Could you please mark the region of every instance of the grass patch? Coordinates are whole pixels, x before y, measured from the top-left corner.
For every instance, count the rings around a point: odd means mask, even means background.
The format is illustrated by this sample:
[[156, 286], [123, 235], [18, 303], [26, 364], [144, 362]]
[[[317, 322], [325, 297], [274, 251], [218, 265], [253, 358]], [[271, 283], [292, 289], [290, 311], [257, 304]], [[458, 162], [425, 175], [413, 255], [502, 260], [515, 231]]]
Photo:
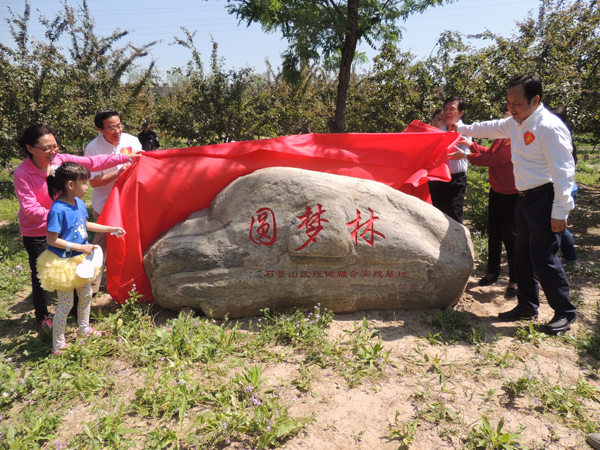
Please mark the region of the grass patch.
[[[218, 321], [188, 313], [169, 313], [149, 305], [133, 290], [126, 305], [100, 308], [93, 316], [94, 327], [109, 334], [99, 339], [78, 339], [72, 319], [69, 323], [67, 341], [71, 344], [61, 357], [50, 357], [51, 334], [31, 331], [31, 301], [21, 299], [29, 291], [30, 271], [16, 221], [16, 200], [10, 197], [9, 184], [0, 184], [8, 222], [0, 232], [0, 448], [55, 449], [149, 448], [154, 449], [272, 448], [284, 446], [292, 438], [296, 447], [311, 439], [311, 447], [319, 448], [315, 435], [347, 447], [358, 444], [374, 448], [386, 438], [402, 449], [417, 447], [421, 441], [451, 448], [544, 448], [549, 442], [569, 446], [564, 440], [600, 429], [598, 381], [600, 352], [599, 306], [589, 305], [589, 295], [597, 295], [597, 268], [581, 258], [580, 266], [567, 269], [579, 295], [574, 297], [582, 314], [573, 331], [560, 338], [546, 336], [534, 326], [518, 328], [513, 324], [500, 324], [481, 311], [487, 304], [478, 303], [475, 292], [459, 308], [428, 312], [395, 311], [393, 321], [387, 313], [372, 312], [351, 321], [337, 317], [317, 303], [311, 309], [280, 313], [265, 310], [259, 318]], [[353, 429], [327, 413], [356, 398], [364, 399], [365, 418], [380, 414], [372, 424], [355, 423]], [[485, 235], [473, 233], [473, 243], [483, 263], [487, 245]], [[534, 375], [527, 369], [542, 358], [547, 364]], [[524, 418], [536, 424], [535, 430], [516, 428]], [[581, 209], [576, 219], [581, 222], [596, 211]], [[568, 354], [564, 365], [557, 361], [557, 355]], [[592, 237], [581, 236], [580, 240], [595, 245]], [[391, 406], [396, 418], [385, 417]], [[386, 407], [377, 410], [378, 401]]]

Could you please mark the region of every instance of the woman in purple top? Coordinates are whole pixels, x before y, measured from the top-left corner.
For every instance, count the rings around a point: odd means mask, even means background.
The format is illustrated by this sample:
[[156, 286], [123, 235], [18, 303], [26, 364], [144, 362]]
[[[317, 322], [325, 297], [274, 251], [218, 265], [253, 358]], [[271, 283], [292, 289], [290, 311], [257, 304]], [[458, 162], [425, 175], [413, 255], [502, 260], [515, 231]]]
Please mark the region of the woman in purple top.
[[27, 128], [19, 138], [18, 143], [28, 157], [19, 165], [14, 174], [14, 185], [20, 208], [18, 214], [20, 229], [24, 245], [29, 257], [29, 263], [32, 273], [32, 296], [38, 328], [51, 325], [51, 320], [47, 309], [49, 297], [49, 293], [42, 289], [37, 275], [36, 261], [39, 255], [47, 248], [46, 235], [46, 222], [49, 211], [53, 203], [49, 196], [46, 180], [52, 166], [58, 166], [66, 161], [71, 161], [81, 165], [92, 171], [100, 171], [121, 164], [129, 162], [132, 158], [139, 156], [139, 153], [127, 155], [120, 154], [110, 155], [100, 155], [92, 157], [84, 157], [60, 153], [60, 146], [56, 143], [55, 132], [49, 125], [36, 124]]

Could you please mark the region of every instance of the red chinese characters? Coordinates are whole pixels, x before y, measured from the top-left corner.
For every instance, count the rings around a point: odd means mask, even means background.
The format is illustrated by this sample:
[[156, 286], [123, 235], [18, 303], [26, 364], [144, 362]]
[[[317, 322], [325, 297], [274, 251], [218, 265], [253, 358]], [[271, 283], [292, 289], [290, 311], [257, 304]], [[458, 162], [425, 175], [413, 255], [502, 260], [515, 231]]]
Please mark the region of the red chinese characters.
[[[273, 211], [269, 208], [261, 208], [256, 211], [257, 219], [253, 216], [251, 220], [249, 232], [250, 238], [255, 244], [259, 245], [272, 246], [276, 241], [277, 237], [276, 220]], [[257, 224], [255, 229], [255, 223]]]
[[[364, 239], [371, 247], [373, 247], [375, 235], [379, 236], [383, 239], [385, 239], [385, 235], [379, 232], [374, 230], [374, 222], [380, 218], [375, 216], [373, 212], [369, 207], [369, 217], [366, 221], [361, 224], [360, 222], [362, 218], [359, 209], [356, 210], [356, 219], [352, 221], [347, 223], [348, 228], [353, 228], [351, 231], [351, 239], [354, 240], [355, 246], [358, 246], [358, 241], [359, 231], [364, 228], [361, 234], [360, 232], [360, 237]], [[365, 237], [368, 233], [369, 237]]]
[[[275, 214], [270, 208], [263, 207], [256, 211], [255, 216], [252, 216], [249, 231], [249, 235], [252, 242], [258, 245], [273, 246], [277, 239], [277, 232]], [[327, 212], [321, 204], [316, 205], [317, 209], [315, 213], [310, 206], [305, 207], [305, 213], [295, 218], [301, 221], [298, 230], [304, 229], [307, 240], [299, 247], [295, 249], [297, 251], [302, 250], [312, 243], [315, 243], [319, 234], [324, 228], [323, 224], [330, 222], [322, 216]], [[360, 210], [356, 209], [356, 219], [351, 221], [346, 224], [350, 229], [350, 237], [356, 246], [358, 245], [359, 236], [373, 248], [375, 240], [376, 235], [385, 241], [385, 234], [375, 230], [375, 221], [379, 220], [379, 217], [375, 216], [373, 210], [368, 208], [369, 214], [369, 218], [361, 223], [362, 217]], [[383, 276], [382, 273], [376, 276]]]
[[324, 227], [320, 224], [330, 222], [326, 219], [322, 219], [322, 215], [327, 211], [323, 209], [321, 204], [317, 204], [317, 212], [313, 214], [312, 209], [307, 206], [305, 210], [305, 213], [297, 217], [301, 222], [298, 229], [306, 228], [305, 234], [309, 238], [303, 245], [296, 249], [296, 251], [300, 250], [306, 247], [311, 243], [316, 241], [318, 235]]

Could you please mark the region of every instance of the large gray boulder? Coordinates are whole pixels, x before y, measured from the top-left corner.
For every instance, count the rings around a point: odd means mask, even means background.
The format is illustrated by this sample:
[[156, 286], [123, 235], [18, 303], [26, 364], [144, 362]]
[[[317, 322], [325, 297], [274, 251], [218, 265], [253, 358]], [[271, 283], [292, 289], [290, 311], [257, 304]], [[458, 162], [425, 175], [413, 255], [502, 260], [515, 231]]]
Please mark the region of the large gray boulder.
[[463, 292], [473, 267], [473, 251], [468, 230], [427, 203], [377, 182], [292, 168], [270, 168], [257, 171], [234, 181], [216, 196], [210, 208], [196, 212], [164, 234], [149, 247], [144, 257], [144, 266], [151, 283], [155, 301], [165, 308], [177, 310], [185, 306], [200, 309], [207, 315], [217, 318], [234, 318], [260, 314], [261, 309], [282, 310], [301, 307], [310, 308], [318, 303], [336, 313], [375, 309], [394, 309], [445, 308], [456, 303]]

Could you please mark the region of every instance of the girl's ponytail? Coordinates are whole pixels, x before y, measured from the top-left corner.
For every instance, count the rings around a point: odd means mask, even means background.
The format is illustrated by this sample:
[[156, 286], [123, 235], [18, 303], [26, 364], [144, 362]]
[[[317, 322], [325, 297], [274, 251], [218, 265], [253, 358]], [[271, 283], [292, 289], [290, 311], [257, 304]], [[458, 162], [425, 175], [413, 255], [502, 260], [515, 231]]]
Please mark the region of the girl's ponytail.
[[61, 195], [68, 181], [89, 180], [90, 176], [90, 173], [88, 169], [76, 163], [67, 161], [59, 166], [51, 166], [51, 171], [47, 178], [48, 191], [50, 198], [54, 201]]

